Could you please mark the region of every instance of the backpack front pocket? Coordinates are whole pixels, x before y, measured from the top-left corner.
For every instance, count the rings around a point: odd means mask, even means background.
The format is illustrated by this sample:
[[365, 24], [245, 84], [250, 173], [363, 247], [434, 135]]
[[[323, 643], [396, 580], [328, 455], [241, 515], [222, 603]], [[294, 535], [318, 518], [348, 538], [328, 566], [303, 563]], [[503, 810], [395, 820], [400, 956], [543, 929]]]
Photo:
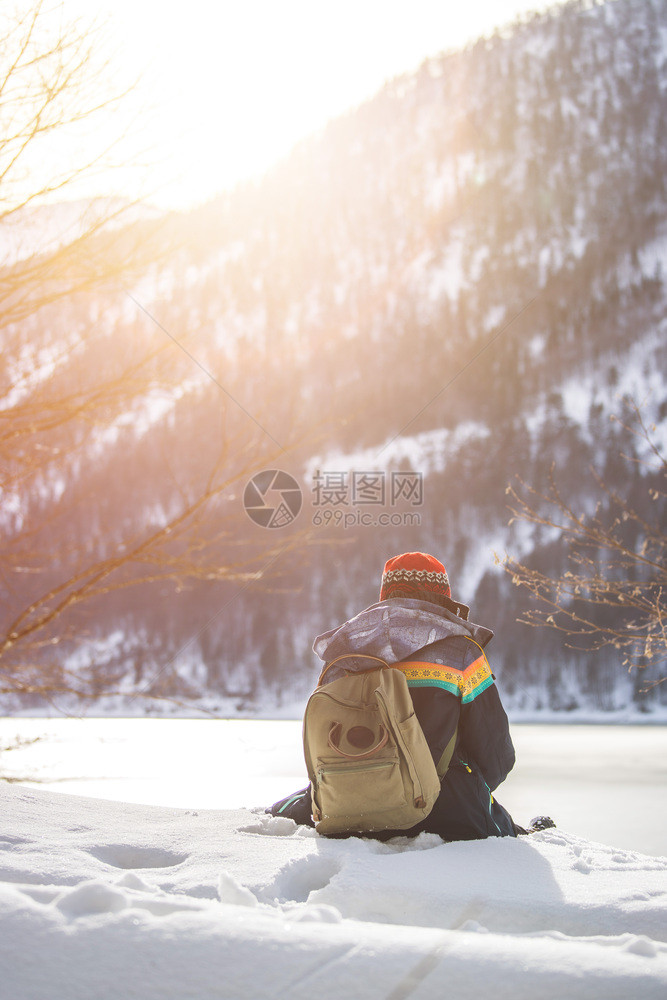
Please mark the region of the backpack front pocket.
[[365, 814], [376, 813], [384, 808], [394, 808], [405, 804], [405, 794], [398, 756], [378, 760], [350, 761], [343, 763], [333, 760], [318, 760], [316, 775], [316, 796], [323, 818], [358, 817], [361, 825]]

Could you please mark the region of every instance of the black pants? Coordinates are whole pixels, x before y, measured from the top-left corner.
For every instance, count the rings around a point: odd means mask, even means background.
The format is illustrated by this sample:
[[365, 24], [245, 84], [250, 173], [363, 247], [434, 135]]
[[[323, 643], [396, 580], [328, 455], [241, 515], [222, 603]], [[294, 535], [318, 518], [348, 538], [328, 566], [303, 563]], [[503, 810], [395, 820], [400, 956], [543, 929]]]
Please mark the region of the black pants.
[[[476, 770], [457, 763], [451, 766], [443, 782], [440, 794], [429, 816], [409, 830], [384, 831], [361, 835], [383, 840], [396, 836], [415, 836], [422, 832], [436, 833], [446, 841], [472, 840], [506, 836], [515, 837], [526, 832], [515, 824], [507, 810], [491, 794], [482, 777]], [[277, 802], [267, 811], [275, 816], [281, 815], [292, 819], [298, 824], [312, 826], [310, 784], [307, 787]]]

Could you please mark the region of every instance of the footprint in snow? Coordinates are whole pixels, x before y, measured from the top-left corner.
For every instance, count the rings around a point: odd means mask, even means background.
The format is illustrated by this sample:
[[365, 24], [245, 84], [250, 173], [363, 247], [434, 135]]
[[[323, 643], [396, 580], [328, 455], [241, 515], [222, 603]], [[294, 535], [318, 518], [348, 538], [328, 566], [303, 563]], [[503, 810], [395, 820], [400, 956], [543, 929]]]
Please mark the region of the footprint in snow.
[[283, 867], [272, 883], [265, 886], [261, 892], [260, 899], [269, 902], [306, 902], [313, 891], [324, 889], [341, 870], [342, 864], [335, 857], [318, 854], [306, 858], [293, 860]]
[[121, 869], [153, 869], [173, 867], [180, 864], [188, 858], [187, 854], [179, 853], [163, 849], [143, 846], [115, 844], [90, 848], [88, 853], [105, 864]]

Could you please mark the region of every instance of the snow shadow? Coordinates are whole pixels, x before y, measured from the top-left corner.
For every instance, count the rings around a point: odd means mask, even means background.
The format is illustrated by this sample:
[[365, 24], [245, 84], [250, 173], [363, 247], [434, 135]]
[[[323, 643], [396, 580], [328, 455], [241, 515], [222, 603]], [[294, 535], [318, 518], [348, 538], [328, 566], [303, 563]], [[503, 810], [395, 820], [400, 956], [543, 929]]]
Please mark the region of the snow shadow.
[[506, 933], [525, 933], [543, 929], [559, 929], [566, 933], [586, 933], [590, 927], [590, 913], [583, 923], [577, 906], [568, 906], [552, 866], [536, 846], [523, 838], [481, 841], [421, 845], [418, 838], [395, 845], [353, 838], [348, 841], [315, 841], [314, 852], [308, 858], [291, 860], [263, 890], [259, 899], [279, 902], [292, 901], [336, 907], [343, 917], [378, 923], [404, 924], [447, 929], [482, 929]]
[[115, 844], [89, 848], [88, 853], [102, 862], [112, 867], [127, 870], [153, 868], [157, 869], [173, 867], [187, 860], [189, 854], [179, 853], [159, 848], [122, 844]]
[[326, 851], [319, 852], [316, 845], [315, 853], [305, 858], [291, 860], [281, 869], [273, 880], [263, 887], [257, 897], [262, 901], [272, 903], [307, 902], [312, 894], [323, 890], [329, 886], [333, 878], [338, 875], [345, 865], [344, 858], [337, 857]]

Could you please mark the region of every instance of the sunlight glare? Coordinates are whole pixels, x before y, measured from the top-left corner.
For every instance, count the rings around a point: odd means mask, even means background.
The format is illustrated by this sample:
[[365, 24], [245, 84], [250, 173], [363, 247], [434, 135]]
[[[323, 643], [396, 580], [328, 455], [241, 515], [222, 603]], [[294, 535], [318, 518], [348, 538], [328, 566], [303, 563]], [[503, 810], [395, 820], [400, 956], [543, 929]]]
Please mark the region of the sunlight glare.
[[[306, 0], [189, 1], [186, 7], [174, 0], [64, 0], [63, 16], [102, 23], [108, 37], [114, 84], [119, 90], [139, 78], [122, 111], [130, 123], [120, 148], [123, 166], [112, 182], [115, 192], [135, 196], [147, 193], [162, 206], [184, 207], [200, 203], [247, 177], [260, 174], [286, 154], [300, 138], [321, 129], [328, 120], [351, 109], [377, 92], [387, 79], [416, 69], [427, 57], [459, 47], [524, 12], [549, 5], [535, 0], [469, 0], [465, 5], [448, 0], [340, 0], [336, 4]], [[111, 114], [107, 128], [119, 128]], [[32, 0], [20, 0], [19, 6], [29, 7]]]

